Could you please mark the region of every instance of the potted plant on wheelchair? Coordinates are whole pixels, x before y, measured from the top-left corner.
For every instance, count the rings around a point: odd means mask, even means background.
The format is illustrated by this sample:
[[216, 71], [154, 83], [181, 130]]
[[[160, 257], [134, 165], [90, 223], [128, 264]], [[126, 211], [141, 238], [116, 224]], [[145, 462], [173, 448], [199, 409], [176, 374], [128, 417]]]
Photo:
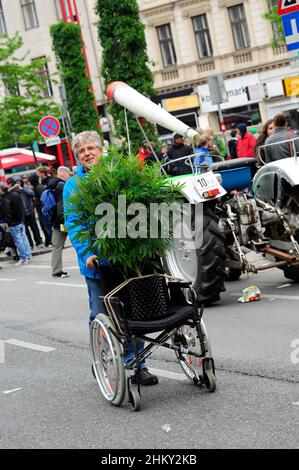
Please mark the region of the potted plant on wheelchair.
[[[77, 216], [76, 226], [85, 227], [77, 235], [78, 240], [89, 243], [93, 252], [98, 253], [99, 265], [108, 293], [104, 299], [107, 315], [103, 314], [98, 315], [91, 328], [91, 345], [95, 374], [102, 393], [106, 399], [115, 405], [121, 405], [125, 394], [125, 374], [123, 364], [123, 354], [121, 344], [124, 348], [129, 340], [134, 342], [136, 357], [126, 366], [139, 369], [146, 355], [139, 354], [135, 335], [142, 334], [142, 327], [136, 331], [132, 325], [155, 322], [165, 318], [169, 315], [169, 287], [163, 274], [160, 259], [171, 246], [174, 222], [169, 213], [179, 215], [181, 204], [176, 202], [181, 196], [181, 185], [171, 183], [159, 170], [158, 165], [144, 166], [136, 157], [123, 155], [115, 148], [110, 148], [108, 154], [100, 159], [100, 164], [93, 167], [89, 174], [77, 183], [78, 191], [70, 196], [70, 203]], [[140, 390], [138, 382], [138, 391], [131, 389], [130, 377], [127, 381], [129, 400], [135, 410], [140, 408]], [[186, 370], [186, 358], [178, 355], [179, 346], [173, 346], [184, 371], [190, 380], [194, 380], [195, 375]], [[177, 336], [176, 341], [180, 341], [180, 347], [183, 340]], [[205, 348], [202, 338], [201, 349]], [[146, 329], [145, 333], [154, 331]], [[155, 331], [159, 331], [157, 324]]]
[[[179, 215], [180, 205], [175, 203], [181, 196], [181, 185], [168, 182], [167, 178], [159, 170], [158, 165], [144, 165], [135, 157], [122, 154], [113, 146], [106, 157], [102, 157], [99, 165], [94, 166], [88, 175], [77, 183], [78, 191], [71, 196], [70, 202], [77, 215], [76, 225], [86, 228], [75, 236], [82, 242], [87, 242], [92, 247], [92, 251], [99, 254], [100, 269], [104, 272], [105, 281], [109, 287], [115, 287], [115, 282], [123, 281], [128, 278], [139, 278], [153, 274], [152, 278], [145, 278], [143, 282], [135, 283], [140, 285], [143, 293], [146, 284], [151, 285], [154, 281], [159, 282], [159, 275], [163, 271], [159, 260], [171, 246], [172, 240], [173, 215]], [[149, 302], [152, 293], [147, 292]], [[100, 263], [104, 259], [106, 263]]]

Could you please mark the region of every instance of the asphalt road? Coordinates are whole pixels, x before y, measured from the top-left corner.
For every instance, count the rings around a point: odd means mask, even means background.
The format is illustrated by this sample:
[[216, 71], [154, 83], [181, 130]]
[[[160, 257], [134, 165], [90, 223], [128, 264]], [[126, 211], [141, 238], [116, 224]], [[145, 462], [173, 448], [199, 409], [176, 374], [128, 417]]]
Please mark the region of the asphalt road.
[[[119, 408], [109, 406], [101, 396], [90, 371], [90, 356], [88, 342], [88, 305], [86, 288], [77, 268], [76, 257], [71, 248], [64, 251], [65, 268], [72, 274], [68, 279], [53, 279], [50, 273], [50, 253], [34, 257], [30, 265], [16, 268], [9, 262], [1, 263], [0, 282], [0, 367], [0, 448], [62, 448], [135, 449], [270, 448], [299, 448], [298, 426], [299, 422], [299, 290], [297, 285], [285, 280], [281, 271], [273, 270], [248, 277], [244, 275], [241, 280], [227, 285], [227, 290], [218, 306], [206, 309], [204, 317], [211, 342], [217, 370], [217, 391], [213, 394], [192, 385], [184, 377], [172, 351], [159, 350], [149, 359], [149, 365], [159, 372], [159, 385], [142, 389], [142, 410], [138, 413], [132, 413], [126, 404]], [[237, 300], [243, 288], [255, 283], [265, 295], [261, 301], [250, 304], [238, 304]]]

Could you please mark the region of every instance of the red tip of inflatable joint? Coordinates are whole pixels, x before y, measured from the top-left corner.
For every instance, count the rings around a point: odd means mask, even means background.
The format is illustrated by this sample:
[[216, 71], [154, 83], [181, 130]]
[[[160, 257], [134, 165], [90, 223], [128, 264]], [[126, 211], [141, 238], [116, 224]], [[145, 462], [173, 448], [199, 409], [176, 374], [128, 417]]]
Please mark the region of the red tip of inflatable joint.
[[108, 96], [109, 101], [112, 101], [113, 99], [114, 93], [116, 89], [119, 85], [126, 86], [127, 86], [125, 82], [115, 81], [116, 82], [111, 82], [108, 86], [106, 92], [107, 98]]

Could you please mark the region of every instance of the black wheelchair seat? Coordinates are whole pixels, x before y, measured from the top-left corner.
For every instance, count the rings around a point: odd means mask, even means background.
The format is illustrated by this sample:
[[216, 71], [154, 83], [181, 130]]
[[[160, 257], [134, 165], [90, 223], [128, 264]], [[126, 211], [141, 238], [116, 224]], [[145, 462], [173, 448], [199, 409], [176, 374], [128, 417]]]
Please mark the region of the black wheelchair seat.
[[137, 334], [147, 334], [156, 332], [164, 330], [168, 331], [174, 328], [179, 325], [185, 320], [193, 318], [195, 315], [195, 307], [192, 305], [168, 305], [168, 316], [164, 318], [160, 319], [150, 320], [144, 321], [132, 320], [128, 320], [127, 323], [129, 333], [136, 335]]

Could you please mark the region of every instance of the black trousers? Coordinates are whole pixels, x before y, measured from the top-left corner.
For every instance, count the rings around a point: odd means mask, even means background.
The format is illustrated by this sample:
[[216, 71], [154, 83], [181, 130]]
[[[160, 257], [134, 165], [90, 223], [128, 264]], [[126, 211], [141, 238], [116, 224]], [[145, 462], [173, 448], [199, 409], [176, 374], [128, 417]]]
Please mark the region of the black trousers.
[[35, 216], [35, 212], [33, 210], [33, 212], [25, 216], [25, 222], [26, 234], [31, 248], [33, 248], [33, 242], [29, 228], [31, 229], [34, 239], [36, 245], [38, 245], [42, 244], [42, 240], [36, 220]]

